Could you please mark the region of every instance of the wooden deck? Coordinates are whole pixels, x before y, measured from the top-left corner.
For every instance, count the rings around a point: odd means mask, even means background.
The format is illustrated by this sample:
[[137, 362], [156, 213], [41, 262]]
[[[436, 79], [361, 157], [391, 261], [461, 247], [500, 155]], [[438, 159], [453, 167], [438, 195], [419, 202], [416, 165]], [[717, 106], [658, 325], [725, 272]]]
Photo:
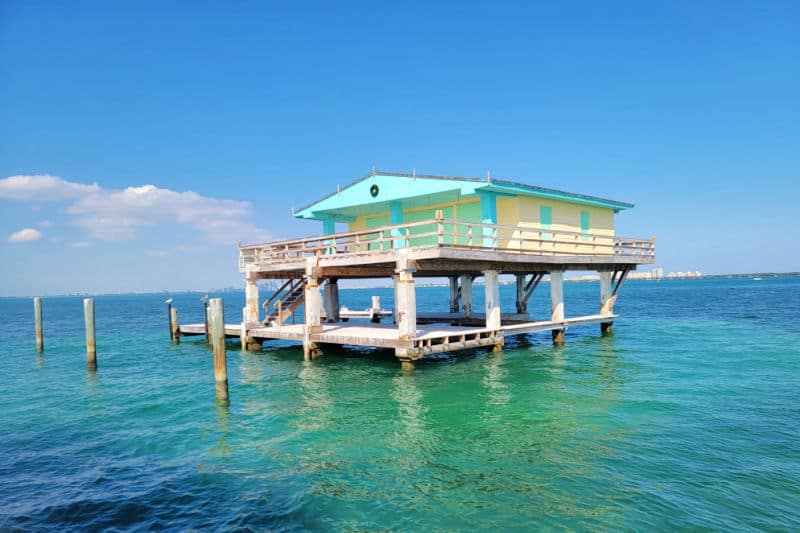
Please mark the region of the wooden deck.
[[259, 278], [286, 279], [303, 275], [307, 257], [318, 257], [318, 268], [328, 276], [340, 278], [391, 277], [395, 268], [398, 249], [407, 249], [415, 263], [415, 277], [445, 276], [493, 270], [505, 273], [547, 272], [551, 270], [594, 270], [654, 263], [655, 238], [641, 239], [602, 234], [575, 232], [543, 228], [530, 228], [474, 223], [445, 219], [434, 219], [418, 222], [394, 225], [373, 229], [239, 247], [239, 270]]
[[[400, 346], [408, 346], [412, 359], [418, 359], [429, 354], [447, 352], [498, 344], [506, 337], [531, 333], [566, 329], [573, 326], [599, 323], [613, 321], [617, 315], [591, 315], [556, 321], [548, 320], [517, 323], [502, 325], [497, 331], [481, 327], [457, 326], [438, 324], [418, 325], [415, 338], [408, 340], [401, 339], [396, 325], [391, 324], [349, 323], [321, 324], [318, 332], [311, 334], [311, 341], [321, 344], [349, 345], [386, 348], [396, 348]], [[285, 340], [302, 342], [304, 338], [304, 323], [271, 327], [248, 328], [248, 335], [259, 340]], [[205, 335], [205, 324], [186, 324], [178, 326], [181, 336]], [[225, 324], [225, 337], [239, 339], [241, 334], [241, 325], [233, 324]]]

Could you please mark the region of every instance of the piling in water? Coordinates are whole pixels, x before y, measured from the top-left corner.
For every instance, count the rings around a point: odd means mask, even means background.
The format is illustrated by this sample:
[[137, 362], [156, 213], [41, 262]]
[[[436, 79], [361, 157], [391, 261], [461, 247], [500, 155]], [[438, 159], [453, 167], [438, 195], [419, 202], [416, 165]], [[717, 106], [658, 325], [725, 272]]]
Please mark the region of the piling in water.
[[207, 297], [201, 301], [203, 301], [204, 309], [204, 322], [206, 335], [205, 337], [206, 345], [211, 346], [212, 343], [211, 338], [211, 328], [209, 314], [209, 301]]
[[97, 368], [95, 334], [95, 323], [94, 300], [90, 298], [84, 299], [84, 309], [85, 327], [86, 339], [87, 361], [89, 369], [93, 370]]
[[43, 339], [42, 316], [42, 311], [41, 298], [37, 297], [34, 300], [34, 311], [35, 333], [37, 349], [37, 353], [43, 353]]
[[169, 312], [170, 314], [170, 337], [173, 342], [179, 342], [180, 337], [178, 317], [177, 309], [170, 304]]
[[209, 335], [213, 352], [215, 380], [216, 384], [216, 392], [218, 400], [228, 402], [228, 385], [224, 323], [223, 300], [220, 298], [214, 298], [209, 300], [208, 305], [208, 321], [210, 325]]

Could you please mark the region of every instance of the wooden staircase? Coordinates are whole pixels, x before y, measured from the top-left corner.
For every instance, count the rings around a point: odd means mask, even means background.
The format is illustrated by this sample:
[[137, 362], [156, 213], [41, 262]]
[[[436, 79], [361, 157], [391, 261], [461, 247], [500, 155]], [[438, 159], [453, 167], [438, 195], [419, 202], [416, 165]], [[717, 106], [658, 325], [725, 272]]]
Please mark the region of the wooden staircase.
[[304, 295], [305, 281], [302, 279], [290, 279], [283, 284], [263, 305], [266, 311], [266, 317], [262, 324], [269, 326], [279, 326], [284, 324], [288, 318], [292, 316], [294, 312], [304, 301]]

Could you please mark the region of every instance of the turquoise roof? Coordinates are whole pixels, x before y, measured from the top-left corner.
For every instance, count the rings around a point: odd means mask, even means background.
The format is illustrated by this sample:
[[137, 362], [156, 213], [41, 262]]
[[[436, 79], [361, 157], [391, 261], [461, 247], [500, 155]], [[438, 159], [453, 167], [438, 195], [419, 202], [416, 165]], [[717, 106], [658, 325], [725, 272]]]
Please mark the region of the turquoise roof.
[[389, 211], [391, 202], [401, 202], [404, 208], [423, 207], [477, 197], [483, 191], [493, 191], [499, 196], [530, 196], [554, 199], [578, 204], [610, 208], [616, 211], [632, 208], [633, 204], [502, 180], [406, 174], [374, 171], [368, 175], [333, 193], [295, 212], [297, 218], [324, 220], [331, 219], [342, 222], [352, 221], [359, 216]]

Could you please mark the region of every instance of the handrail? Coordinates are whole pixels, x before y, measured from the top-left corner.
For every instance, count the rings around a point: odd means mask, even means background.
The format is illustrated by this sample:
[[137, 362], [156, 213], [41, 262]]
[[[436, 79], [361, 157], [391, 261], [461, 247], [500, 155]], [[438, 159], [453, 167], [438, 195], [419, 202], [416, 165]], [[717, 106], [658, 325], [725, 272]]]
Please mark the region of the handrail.
[[310, 256], [319, 255], [327, 256], [370, 253], [400, 248], [416, 248], [447, 247], [510, 252], [537, 255], [566, 255], [645, 256], [654, 257], [655, 238], [641, 239], [586, 232], [580, 232], [537, 226], [512, 226], [446, 219], [438, 218], [361, 230], [260, 244], [240, 246], [240, 271], [248, 264], [294, 261]]

